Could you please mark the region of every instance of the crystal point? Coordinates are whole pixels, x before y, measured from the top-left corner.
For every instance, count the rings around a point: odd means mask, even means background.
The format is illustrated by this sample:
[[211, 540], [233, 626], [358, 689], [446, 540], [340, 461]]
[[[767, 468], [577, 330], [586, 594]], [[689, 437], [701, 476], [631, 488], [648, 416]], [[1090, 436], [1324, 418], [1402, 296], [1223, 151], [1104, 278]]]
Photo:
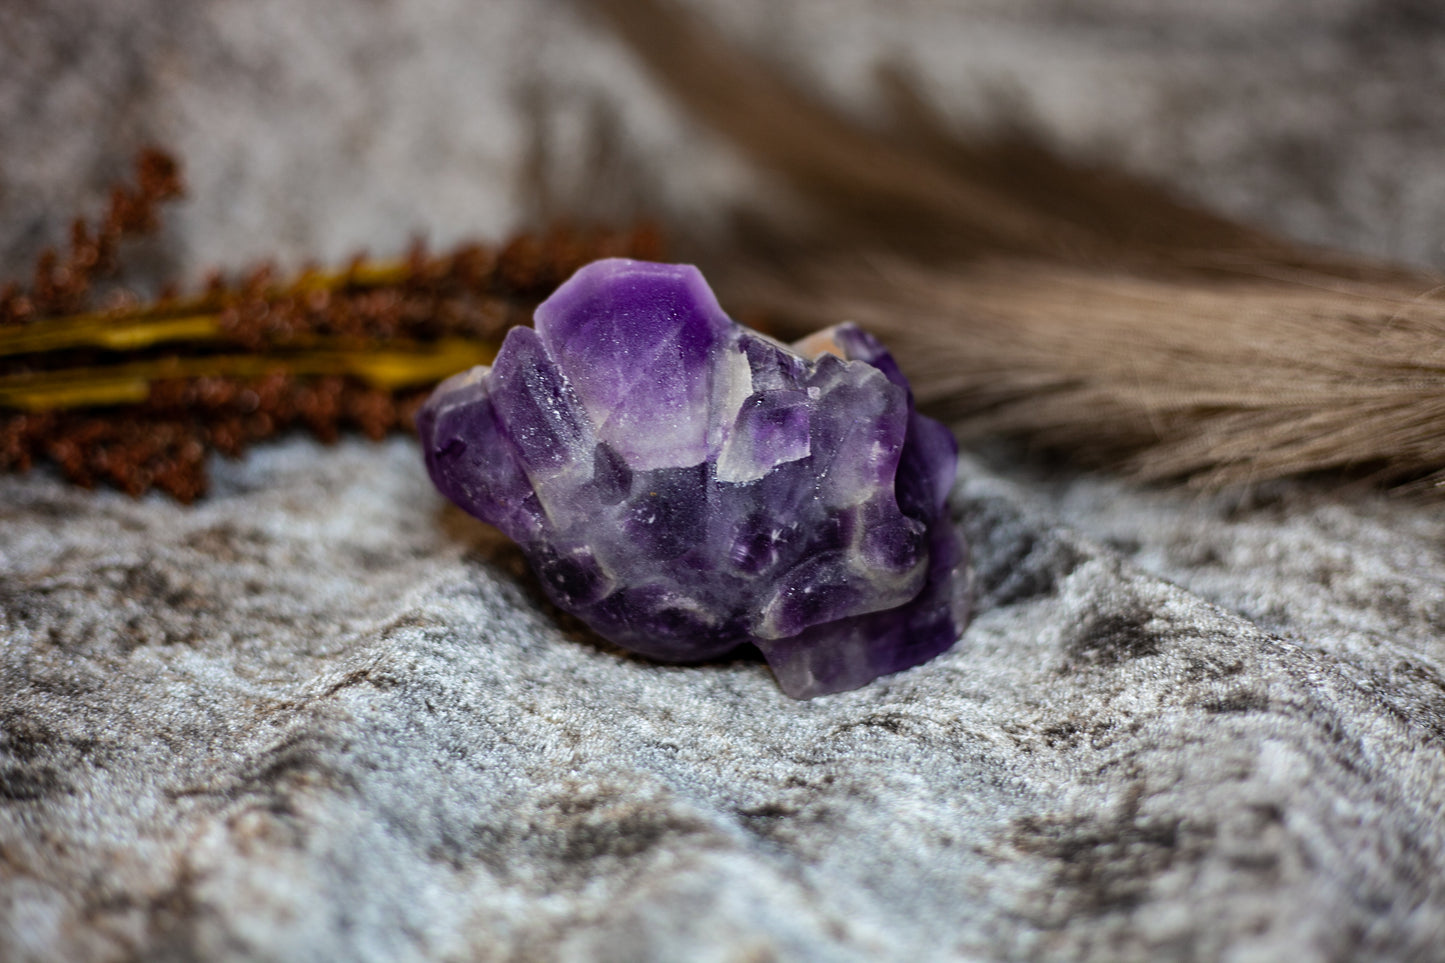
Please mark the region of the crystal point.
[[611, 641], [653, 658], [685, 662], [716, 657], [749, 642], [761, 650], [787, 694], [801, 698], [859, 687], [879, 676], [925, 662], [955, 643], [968, 616], [963, 580], [967, 553], [945, 510], [958, 453], [951, 432], [915, 411], [907, 381], [882, 344], [852, 325], [837, 325], [789, 348], [730, 321], [695, 267], [610, 259], [582, 268], [536, 311], [536, 328], [511, 330], [493, 366], [459, 375], [441, 384], [417, 416], [429, 474], [445, 496], [518, 542], [550, 597]]

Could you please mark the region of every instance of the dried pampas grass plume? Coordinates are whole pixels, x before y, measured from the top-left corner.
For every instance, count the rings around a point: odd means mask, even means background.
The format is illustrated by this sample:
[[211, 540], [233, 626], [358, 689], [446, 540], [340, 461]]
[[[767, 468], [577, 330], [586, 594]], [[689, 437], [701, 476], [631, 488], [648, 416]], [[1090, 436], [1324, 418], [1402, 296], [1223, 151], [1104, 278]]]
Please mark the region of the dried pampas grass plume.
[[1438, 278], [1395, 266], [1296, 245], [1185, 204], [1124, 174], [1073, 166], [1014, 132], [960, 142], [896, 76], [889, 79], [895, 124], [883, 132], [853, 121], [667, 0], [593, 0], [593, 5], [684, 107], [797, 193], [811, 218], [788, 224], [767, 212], [751, 211], [731, 243], [699, 252], [731, 302], [761, 308], [797, 331], [849, 318], [884, 336], [907, 369], [924, 404], [950, 417], [963, 434], [1004, 433], [1123, 468], [1141, 477], [1215, 485], [1326, 471], [1362, 472], [1383, 483], [1440, 489], [1445, 483], [1445, 304]]
[[968, 434], [1011, 434], [1113, 465], [1147, 479], [1187, 478], [1209, 487], [1330, 469], [1364, 470], [1384, 482], [1432, 485], [1445, 465], [1445, 310], [1431, 298], [1406, 298], [1388, 285], [1340, 284], [1328, 288], [1252, 281], [1189, 283], [1034, 264], [980, 264], [947, 273], [893, 260], [839, 274], [837, 265], [817, 265], [806, 298], [769, 280], [756, 291], [776, 311], [811, 322], [848, 316], [893, 343], [924, 404], [950, 417]]

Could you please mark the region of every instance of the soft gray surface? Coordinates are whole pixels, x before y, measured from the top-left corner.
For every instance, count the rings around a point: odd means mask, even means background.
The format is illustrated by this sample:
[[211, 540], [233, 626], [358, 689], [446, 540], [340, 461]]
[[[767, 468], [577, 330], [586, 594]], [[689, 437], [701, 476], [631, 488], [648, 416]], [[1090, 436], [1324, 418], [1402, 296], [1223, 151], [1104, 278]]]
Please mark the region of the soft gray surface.
[[[513, 550], [433, 495], [410, 442], [283, 443], [216, 467], [216, 493], [196, 507], [68, 489], [46, 474], [0, 479], [0, 959], [573, 960], [1437, 960], [1445, 938], [1445, 518], [1437, 507], [1283, 485], [1208, 499], [1033, 468], [1001, 456], [965, 460], [954, 507], [975, 545], [981, 612], [961, 645], [942, 659], [860, 691], [800, 704], [782, 697], [762, 663], [659, 667], [602, 646], [543, 605]], [[585, 159], [597, 116], [625, 134], [608, 156], [664, 203], [716, 218], [723, 199], [754, 187], [716, 143], [681, 123], [611, 41], [562, 2], [59, 0], [0, 6], [0, 250], [10, 273], [149, 138], [173, 144], [188, 162], [194, 198], [156, 253], [184, 273], [263, 255], [340, 257], [359, 245], [392, 252], [411, 234], [497, 236], [539, 202], [521, 174], [540, 155], [560, 179]], [[868, 110], [872, 61], [903, 58], [961, 119], [1022, 99], [1047, 136], [1078, 156], [1112, 159], [1298, 236], [1439, 264], [1444, 215], [1440, 24], [1432, 3], [1282, 0], [1242, 3], [910, 2], [719, 3], [730, 31], [791, 58], [800, 71]], [[623, 211], [633, 196], [587, 199]]]
[[[1386, 506], [1313, 505], [1282, 518], [1269, 507], [1192, 534], [1211, 512], [1168, 514], [1168, 497], [1136, 496], [1162, 519], [1133, 525], [1079, 495], [1064, 499], [1119, 539], [1152, 532], [1179, 570], [1245, 608], [1249, 592], [1209, 576], [1208, 556], [1234, 552], [1234, 580], [1266, 584], [1255, 596], [1277, 635], [1159, 579], [1029, 507], [1030, 494], [967, 460], [955, 507], [976, 545], [982, 611], [962, 645], [942, 659], [856, 693], [798, 703], [781, 696], [761, 662], [670, 669], [630, 658], [558, 626], [502, 542], [434, 497], [409, 442], [382, 445], [287, 443], [222, 469], [217, 494], [198, 508], [65, 491], [43, 477], [1, 482], [6, 767], [3, 771], [7, 943], [41, 958], [144, 957], [694, 959], [1192, 958], [1427, 959], [1445, 930], [1441, 651], [1439, 563], [1411, 571], [1400, 560], [1438, 555], [1439, 528]], [[1347, 561], [1321, 530], [1361, 527]], [[1286, 547], [1288, 563], [1251, 555], [1263, 543]], [[1398, 601], [1361, 613], [1360, 594]]]

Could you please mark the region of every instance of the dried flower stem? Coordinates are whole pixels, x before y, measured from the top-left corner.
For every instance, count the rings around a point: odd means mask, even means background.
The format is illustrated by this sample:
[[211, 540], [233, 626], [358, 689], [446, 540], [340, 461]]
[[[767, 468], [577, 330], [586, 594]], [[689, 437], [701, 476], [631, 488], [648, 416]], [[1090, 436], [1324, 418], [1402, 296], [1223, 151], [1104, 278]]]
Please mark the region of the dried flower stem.
[[356, 260], [341, 270], [307, 270], [287, 283], [277, 283], [266, 266], [234, 282], [215, 275], [200, 294], [96, 311], [90, 304], [93, 276], [114, 266], [120, 237], [156, 227], [155, 205], [179, 193], [179, 170], [174, 161], [152, 150], [138, 162], [138, 187], [116, 189], [108, 215], [94, 231], [77, 222], [68, 258], [43, 253], [28, 292], [12, 285], [0, 293], [0, 470], [22, 470], [47, 459], [77, 484], [110, 483], [133, 495], [157, 487], [186, 502], [205, 492], [207, 452], [237, 455], [250, 444], [297, 426], [329, 441], [349, 427], [376, 439], [392, 429], [409, 429], [415, 408], [433, 383], [459, 370], [490, 360], [508, 327], [529, 322], [533, 307], [582, 264], [606, 256], [659, 257], [658, 236], [646, 226], [627, 232], [553, 229], [542, 235], [523, 234], [498, 247], [469, 244], [435, 256], [418, 243], [404, 259]]
[[[44, 318], [44, 323], [0, 327], [0, 356], [57, 351], [82, 346], [118, 351], [133, 350], [171, 342], [201, 342], [222, 339], [226, 332], [220, 312], [238, 299], [221, 291], [184, 299], [164, 299], [159, 302], [106, 311], [94, 311]], [[269, 300], [348, 288], [357, 290], [401, 285], [408, 277], [409, 262], [404, 260], [362, 261], [343, 271], [305, 273], [288, 287], [276, 287], [265, 296]]]
[[321, 342], [314, 350], [264, 354], [234, 354], [164, 358], [93, 367], [55, 369], [0, 377], [0, 406], [35, 411], [131, 404], [146, 400], [154, 383], [165, 380], [214, 377], [231, 378], [255, 378], [278, 372], [295, 376], [343, 375], [353, 377], [372, 387], [391, 391], [433, 383], [474, 365], [490, 363], [498, 347], [497, 343], [453, 338], [403, 349], [373, 348], [347, 350]]

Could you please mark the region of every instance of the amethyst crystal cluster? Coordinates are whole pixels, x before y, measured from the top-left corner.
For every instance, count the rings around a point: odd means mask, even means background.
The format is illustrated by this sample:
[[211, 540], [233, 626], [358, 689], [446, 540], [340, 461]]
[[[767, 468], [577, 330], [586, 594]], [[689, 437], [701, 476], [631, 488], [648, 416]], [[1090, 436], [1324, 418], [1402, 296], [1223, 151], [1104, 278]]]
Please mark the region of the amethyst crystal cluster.
[[956, 642], [966, 617], [963, 548], [944, 506], [955, 472], [956, 444], [944, 425], [915, 413], [907, 382], [883, 346], [853, 325], [837, 325], [789, 348], [729, 320], [695, 267], [612, 259], [587, 265], [537, 309], [534, 328], [512, 329], [494, 362], [443, 382], [417, 419], [430, 476], [448, 498], [518, 542], [552, 599], [617, 644], [654, 658], [685, 662], [719, 656], [746, 642], [759, 647], [787, 694], [798, 698], [849, 689], [932, 658]]

